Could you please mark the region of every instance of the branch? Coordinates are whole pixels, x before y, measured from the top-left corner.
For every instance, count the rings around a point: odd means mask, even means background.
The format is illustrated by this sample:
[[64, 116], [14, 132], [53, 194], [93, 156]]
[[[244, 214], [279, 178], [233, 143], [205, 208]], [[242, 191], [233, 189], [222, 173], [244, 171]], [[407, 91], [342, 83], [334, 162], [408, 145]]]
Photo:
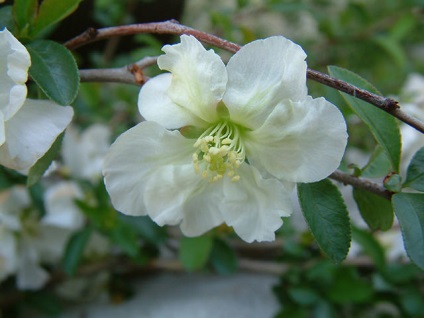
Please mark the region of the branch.
[[347, 174], [340, 171], [335, 171], [328, 177], [335, 180], [341, 182], [346, 185], [347, 184], [351, 185], [356, 188], [366, 190], [370, 192], [380, 196], [390, 201], [393, 193], [389, 191], [382, 186], [376, 183], [374, 183], [369, 180]]
[[125, 66], [120, 68], [98, 69], [84, 69], [80, 70], [80, 76], [81, 82], [113, 82], [142, 85], [149, 79], [143, 74], [142, 69], [157, 63], [157, 57], [146, 57], [136, 63]]
[[[235, 43], [222, 39], [218, 37], [180, 24], [174, 20], [161, 22], [136, 24], [98, 29], [91, 28], [78, 36], [70, 40], [64, 44], [67, 48], [72, 50], [89, 43], [113, 37], [138, 34], [142, 33], [165, 34], [171, 34], [178, 35], [187, 34], [192, 35], [200, 41], [226, 50], [233, 53], [237, 52], [242, 47]], [[402, 111], [399, 107], [398, 102], [392, 99], [379, 96], [350, 84], [314, 70], [308, 68], [307, 73], [308, 78], [356, 97], [365, 101], [389, 113], [424, 134], [424, 123]]]

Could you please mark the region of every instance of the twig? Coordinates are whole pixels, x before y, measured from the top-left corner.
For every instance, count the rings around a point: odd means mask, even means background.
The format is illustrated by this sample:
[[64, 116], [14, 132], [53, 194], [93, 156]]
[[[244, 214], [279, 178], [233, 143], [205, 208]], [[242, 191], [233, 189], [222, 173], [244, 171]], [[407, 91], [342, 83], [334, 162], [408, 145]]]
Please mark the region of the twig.
[[[70, 49], [75, 49], [86, 44], [108, 38], [143, 33], [166, 34], [176, 34], [174, 35], [189, 34], [194, 36], [200, 41], [226, 50], [235, 53], [242, 47], [238, 44], [222, 39], [218, 37], [180, 24], [174, 20], [152, 23], [136, 24], [98, 29], [91, 28], [78, 36], [63, 44]], [[356, 97], [365, 101], [389, 113], [395, 117], [421, 132], [424, 133], [424, 123], [402, 111], [395, 100], [376, 95], [348, 83], [311, 69], [307, 69], [307, 76], [308, 78]]]
[[360, 189], [366, 190], [370, 192], [380, 196], [390, 201], [393, 193], [376, 183], [374, 183], [369, 180], [353, 176], [349, 174], [339, 171], [335, 171], [328, 177], [330, 178], [343, 183], [344, 184], [348, 184]]

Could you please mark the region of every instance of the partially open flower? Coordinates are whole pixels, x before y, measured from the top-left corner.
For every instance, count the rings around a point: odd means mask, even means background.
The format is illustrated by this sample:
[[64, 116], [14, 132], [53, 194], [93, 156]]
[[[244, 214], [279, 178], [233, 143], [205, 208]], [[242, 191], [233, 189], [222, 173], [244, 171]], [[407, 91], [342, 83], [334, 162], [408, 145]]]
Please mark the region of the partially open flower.
[[16, 170], [27, 170], [47, 152], [57, 137], [71, 121], [73, 114], [73, 109], [69, 106], [62, 107], [48, 100], [38, 100], [26, 99], [27, 93], [26, 83], [28, 75], [28, 69], [31, 63], [29, 54], [25, 47], [5, 28], [0, 34], [0, 151], [0, 164]]
[[346, 126], [342, 115], [336, 107], [322, 98], [314, 99], [307, 95], [305, 53], [300, 47], [281, 35], [252, 42], [244, 46], [225, 65], [219, 56], [211, 50], [207, 50], [192, 36], [182, 35], [180, 44], [164, 46], [165, 55], [158, 58], [159, 67], [170, 72], [157, 76], [146, 83], [140, 91], [138, 106], [141, 114], [146, 120], [121, 135], [112, 146], [104, 164], [105, 184], [116, 209], [128, 215], [148, 215], [158, 224], [181, 225], [182, 232], [189, 236], [200, 235], [222, 223], [232, 226], [237, 234], [247, 242], [273, 240], [277, 229], [282, 225], [281, 217], [290, 215], [292, 210], [289, 194], [295, 182], [314, 182], [325, 178], [337, 168], [343, 155], [347, 140]]

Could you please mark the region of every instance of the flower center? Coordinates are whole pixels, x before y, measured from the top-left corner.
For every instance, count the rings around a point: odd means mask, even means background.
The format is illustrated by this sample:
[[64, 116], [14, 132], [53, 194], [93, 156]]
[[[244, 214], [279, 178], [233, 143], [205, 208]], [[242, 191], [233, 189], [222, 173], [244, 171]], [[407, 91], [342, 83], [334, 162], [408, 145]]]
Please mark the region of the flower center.
[[193, 146], [197, 149], [193, 156], [193, 161], [195, 172], [211, 182], [217, 181], [221, 179], [226, 175], [234, 182], [238, 181], [240, 177], [237, 172], [238, 167], [245, 161], [245, 151], [241, 139], [239, 128], [231, 122], [224, 120], [215, 125], [208, 128], [197, 140]]

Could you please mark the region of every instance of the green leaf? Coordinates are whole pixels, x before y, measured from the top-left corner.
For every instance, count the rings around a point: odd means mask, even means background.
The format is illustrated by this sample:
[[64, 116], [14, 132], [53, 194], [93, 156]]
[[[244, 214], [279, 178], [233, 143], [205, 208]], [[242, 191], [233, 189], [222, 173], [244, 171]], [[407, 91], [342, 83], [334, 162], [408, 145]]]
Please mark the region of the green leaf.
[[70, 52], [64, 46], [52, 41], [44, 40], [37, 40], [28, 45], [27, 48], [30, 54], [32, 64], [29, 70], [29, 74], [45, 94], [52, 100], [61, 105], [69, 105], [76, 97], [79, 87], [79, 72], [74, 58]]
[[220, 239], [214, 239], [212, 250], [210, 256], [210, 262], [217, 273], [222, 274], [229, 274], [234, 273], [237, 269], [238, 265], [238, 261], [237, 256], [234, 250], [224, 241]]
[[28, 29], [32, 25], [37, 14], [38, 4], [38, 0], [15, 0], [13, 7], [13, 15], [15, 19], [16, 23], [21, 33], [24, 29]]
[[373, 39], [381, 48], [385, 50], [392, 59], [392, 61], [396, 64], [399, 69], [403, 69], [405, 66], [407, 60], [406, 57], [405, 53], [402, 47], [398, 42], [396, 39], [387, 36], [381, 35], [379, 35]]
[[39, 12], [35, 22], [33, 31], [31, 36], [35, 36], [46, 28], [62, 20], [68, 16], [77, 9], [78, 5], [83, 0], [43, 0], [39, 8]]
[[[394, 117], [382, 110], [372, 105], [345, 93], [341, 93], [346, 102], [368, 127], [378, 143], [385, 151], [390, 161], [395, 172], [399, 171], [401, 148], [401, 138], [398, 125]], [[335, 66], [330, 66], [328, 67], [330, 75], [373, 93], [378, 94], [380, 93], [367, 81], [351, 71]]]
[[306, 306], [310, 306], [317, 303], [320, 299], [320, 295], [313, 289], [309, 287], [305, 286], [295, 286], [297, 287], [292, 287], [287, 290], [288, 293], [291, 299], [299, 305], [303, 307]]
[[28, 174], [27, 185], [29, 187], [33, 185], [42, 177], [44, 173], [49, 167], [51, 163], [55, 158], [60, 149], [64, 134], [65, 133], [61, 133], [56, 139], [50, 148], [43, 157], [38, 160], [30, 169]]
[[372, 234], [367, 231], [354, 227], [352, 227], [352, 236], [353, 240], [359, 244], [362, 248], [364, 252], [372, 258], [375, 264], [380, 270], [384, 269], [386, 264], [384, 248], [379, 244]]
[[362, 190], [363, 189], [353, 188], [353, 196], [357, 204], [359, 210], [364, 220], [372, 230], [382, 230], [384, 231], [390, 229], [392, 225], [394, 216], [393, 213], [393, 209], [390, 201], [368, 191]]
[[7, 5], [0, 8], [0, 30], [2, 30], [6, 27], [9, 31], [14, 32], [14, 22], [12, 13], [13, 9], [11, 5]]
[[377, 145], [369, 161], [366, 165], [362, 170], [361, 176], [367, 178], [378, 178], [386, 176], [391, 170], [391, 163], [383, 149]]
[[132, 216], [126, 215], [119, 213], [118, 215], [118, 219], [134, 228], [136, 231], [143, 239], [152, 244], [158, 244], [162, 243], [166, 240], [167, 236], [165, 227], [161, 227], [152, 221], [149, 217], [145, 216]]
[[301, 207], [306, 220], [316, 240], [323, 251], [335, 262], [341, 262], [346, 256], [349, 250], [351, 237], [350, 234], [350, 223], [346, 207], [338, 188], [327, 179], [314, 183], [298, 184], [298, 194]]
[[131, 257], [136, 258], [140, 256], [140, 248], [136, 231], [129, 225], [119, 221], [115, 225], [108, 234], [112, 241], [120, 247], [125, 253]]
[[417, 151], [412, 159], [408, 167], [407, 171], [407, 175], [404, 186], [412, 188], [419, 191], [424, 191], [424, 147]]
[[384, 186], [388, 191], [395, 192], [400, 192], [402, 188], [402, 182], [401, 177], [399, 174], [393, 173], [385, 177], [383, 182]]
[[414, 193], [400, 193], [393, 195], [392, 200], [394, 210], [400, 224], [404, 242], [407, 253], [411, 260], [424, 271], [424, 194]]
[[64, 270], [68, 275], [73, 276], [78, 268], [78, 265], [83, 255], [84, 249], [90, 237], [92, 232], [92, 228], [86, 228], [74, 233], [69, 240], [65, 249], [65, 252], [63, 260], [63, 264]]
[[184, 268], [189, 271], [192, 271], [200, 269], [205, 265], [209, 257], [212, 247], [213, 241], [213, 237], [205, 235], [198, 237], [182, 237], [181, 242], [179, 253], [179, 258]]

